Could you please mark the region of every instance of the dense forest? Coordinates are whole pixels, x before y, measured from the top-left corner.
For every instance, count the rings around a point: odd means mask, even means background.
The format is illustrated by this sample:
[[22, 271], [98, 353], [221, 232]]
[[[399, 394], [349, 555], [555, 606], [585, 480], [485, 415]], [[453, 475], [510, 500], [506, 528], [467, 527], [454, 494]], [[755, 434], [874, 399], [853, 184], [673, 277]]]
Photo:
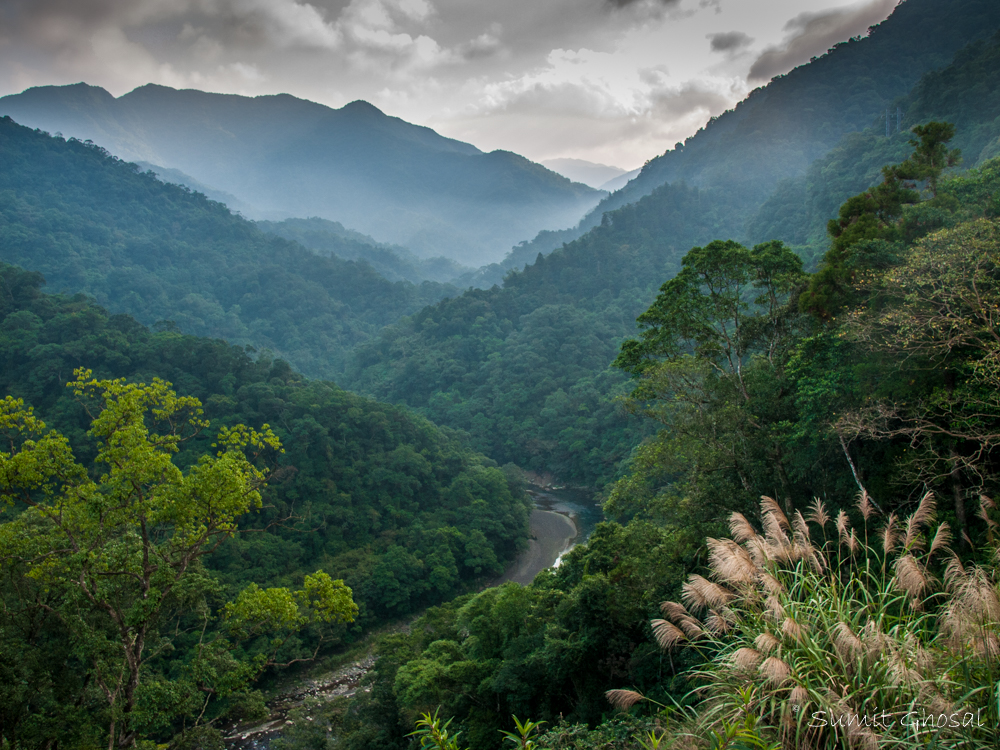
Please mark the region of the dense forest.
[[[318, 568], [348, 584], [358, 607], [352, 630], [339, 629], [338, 638], [352, 640], [365, 628], [454, 596], [473, 582], [500, 572], [527, 535], [527, 505], [518, 471], [503, 469], [421, 418], [343, 391], [330, 382], [305, 380], [285, 362], [220, 341], [183, 335], [173, 330], [151, 331], [127, 315], [110, 315], [85, 297], [43, 294], [41, 275], [5, 265], [0, 271], [2, 302], [0, 353], [3, 392], [35, 408], [35, 414], [67, 438], [74, 455], [86, 465], [99, 459], [99, 445], [85, 401], [65, 384], [83, 366], [102, 378], [127, 378], [129, 382], [169, 381], [181, 396], [201, 402], [200, 419], [209, 420], [215, 430], [245, 424], [259, 430], [269, 424], [283, 451], [271, 456], [269, 484], [263, 491], [261, 511], [243, 520], [244, 534], [225, 534], [196, 577], [211, 581], [206, 591], [190, 590], [191, 601], [171, 602], [179, 613], [158, 623], [158, 637], [171, 639], [164, 628], [179, 627], [173, 646], [144, 666], [144, 687], [135, 700], [157, 702], [160, 681], [195, 670], [190, 628], [208, 623], [218, 636], [220, 608], [248, 587], [302, 586], [303, 576]], [[5, 744], [37, 747], [55, 740], [84, 742], [108, 716], [86, 664], [89, 645], [73, 636], [73, 619], [38, 602], [25, 602], [20, 580], [33, 555], [10, 547], [11, 537], [4, 537], [5, 566], [2, 669], [4, 690], [0, 720]], [[305, 636], [285, 639], [279, 651], [260, 662], [270, 643], [259, 634], [244, 645], [250, 650], [221, 673], [207, 721], [258, 697], [237, 686], [266, 662], [305, 658], [314, 644]], [[198, 718], [202, 704], [165, 702], [157, 719], [144, 718], [131, 729], [161, 733]], [[202, 429], [179, 446], [174, 462], [187, 467], [213, 451], [211, 433]], [[10, 499], [18, 478], [5, 468], [2, 491]], [[54, 596], [73, 597], [65, 581], [49, 585]], [[4, 421], [6, 433], [16, 446], [15, 422]], [[60, 711], [59, 704], [75, 706], [70, 716]], [[53, 648], [67, 657], [46, 658]]]
[[502, 288], [471, 291], [410, 316], [357, 347], [343, 382], [350, 388], [415, 407], [437, 422], [469, 431], [477, 448], [505, 462], [510, 461], [529, 468], [548, 467], [569, 480], [600, 486], [612, 479], [620, 460], [629, 453], [639, 433], [623, 420], [613, 403], [624, 379], [608, 367], [620, 342], [634, 330], [632, 321], [651, 303], [661, 282], [679, 272], [684, 252], [718, 237], [785, 241], [813, 267], [822, 251], [825, 224], [843, 200], [881, 179], [881, 165], [906, 156], [910, 126], [936, 118], [952, 117], [958, 126], [955, 142], [967, 155], [966, 166], [973, 166], [994, 154], [1000, 134], [994, 93], [1000, 36], [965, 47], [950, 65], [921, 79], [911, 94], [896, 101], [904, 113], [899, 131], [886, 138], [884, 122], [847, 136], [800, 179], [786, 180], [743, 228], [740, 194], [675, 183], [664, 184], [634, 203], [604, 214], [602, 225], [518, 272], [509, 273]]
[[[583, 225], [515, 248], [534, 262], [491, 288], [459, 291], [450, 281], [486, 280], [504, 268], [471, 272], [313, 217], [255, 224], [196, 192], [165, 182], [93, 144], [0, 123], [0, 750], [224, 750], [224, 729], [273, 718], [281, 682], [303, 682], [317, 663], [364, 653], [373, 664], [350, 697], [315, 694], [282, 716], [273, 750], [615, 750], [931, 747], [996, 748], [1000, 743], [1000, 344], [1000, 12], [994, 2], [906, 0], [883, 25], [778, 79], [647, 168]], [[529, 584], [490, 585], [530, 543], [532, 509], [526, 471], [598, 490], [606, 520]]]
[[342, 369], [347, 351], [391, 322], [455, 291], [439, 283], [390, 282], [369, 265], [308, 251], [297, 244], [263, 232], [224, 206], [176, 185], [164, 183], [90, 144], [57, 138], [23, 128], [7, 118], [0, 120], [0, 234], [4, 261], [43, 273], [52, 289], [86, 293], [115, 312], [128, 313], [147, 326], [166, 321], [188, 334], [217, 337], [271, 351], [311, 376], [331, 376]]
[[[1000, 158], [956, 178], [942, 174], [959, 160], [949, 123], [914, 127], [906, 160], [883, 168], [884, 181], [845, 202], [828, 228], [831, 244], [816, 274], [805, 273], [801, 259], [778, 240], [747, 247], [727, 239], [692, 248], [640, 319], [641, 336], [625, 341], [614, 364], [634, 377], [626, 405], [658, 428], [631, 456], [624, 476], [611, 486], [605, 509], [615, 520], [600, 525], [590, 544], [572, 551], [558, 570], [541, 575], [528, 587], [503, 586], [429, 610], [408, 635], [382, 639], [370, 694], [348, 706], [326, 703], [324, 719], [336, 738], [323, 746], [306, 728], [288, 734], [281, 747], [404, 748], [415, 723], [424, 746], [499, 748], [504, 732], [541, 747], [744, 747], [926, 746], [926, 742], [987, 748], [998, 742], [996, 645], [1000, 630], [1000, 592], [997, 581], [997, 394], [995, 317], [1000, 294], [996, 262], [1000, 248]], [[541, 730], [513, 724], [512, 716], [549, 723]], [[886, 711], [877, 725], [857, 719]], [[613, 705], [628, 715], [611, 719]]]

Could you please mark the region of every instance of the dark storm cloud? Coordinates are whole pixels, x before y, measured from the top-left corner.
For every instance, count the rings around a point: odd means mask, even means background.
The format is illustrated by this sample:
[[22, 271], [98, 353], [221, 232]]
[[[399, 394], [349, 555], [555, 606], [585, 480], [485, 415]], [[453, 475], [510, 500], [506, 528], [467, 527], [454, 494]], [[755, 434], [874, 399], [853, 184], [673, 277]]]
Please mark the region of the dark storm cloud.
[[779, 46], [767, 48], [750, 67], [748, 81], [766, 81], [809, 61], [812, 57], [822, 55], [836, 43], [867, 32], [869, 27], [882, 21], [897, 4], [898, 0], [870, 0], [859, 5], [816, 13], [803, 13], [790, 20], [785, 27], [790, 36]]
[[717, 52], [733, 52], [744, 48], [748, 46], [753, 42], [753, 38], [741, 31], [731, 31], [733, 32], [716, 33], [707, 35], [712, 51]]

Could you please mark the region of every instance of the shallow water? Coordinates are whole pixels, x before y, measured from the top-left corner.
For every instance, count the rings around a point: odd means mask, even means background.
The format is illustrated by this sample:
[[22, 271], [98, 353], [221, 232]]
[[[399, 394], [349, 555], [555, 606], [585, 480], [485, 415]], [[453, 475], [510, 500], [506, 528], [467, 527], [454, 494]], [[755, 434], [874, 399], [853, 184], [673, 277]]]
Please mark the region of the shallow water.
[[601, 506], [595, 499], [595, 493], [591, 490], [572, 488], [532, 490], [535, 507], [540, 510], [555, 512], [570, 517], [577, 528], [577, 535], [569, 541], [554, 563], [553, 567], [558, 567], [563, 556], [575, 546], [586, 542], [598, 523], [606, 519]]

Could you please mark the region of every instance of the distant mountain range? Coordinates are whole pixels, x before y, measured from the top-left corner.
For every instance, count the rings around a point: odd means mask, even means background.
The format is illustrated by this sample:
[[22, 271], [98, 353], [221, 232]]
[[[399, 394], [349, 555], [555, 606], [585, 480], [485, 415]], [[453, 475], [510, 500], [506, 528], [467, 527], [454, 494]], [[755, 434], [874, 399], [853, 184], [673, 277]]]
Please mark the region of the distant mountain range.
[[247, 218], [276, 220], [312, 216], [340, 222], [384, 242], [404, 245], [421, 257], [445, 256], [473, 267], [499, 260], [517, 243], [546, 228], [555, 229], [574, 224], [605, 195], [508, 151], [482, 152], [473, 146], [389, 116], [364, 101], [355, 101], [338, 110], [283, 94], [251, 98], [148, 85], [116, 98], [102, 88], [82, 84], [40, 87], [0, 99], [0, 115], [8, 115], [20, 124], [93, 142], [125, 160], [183, 172], [215, 194], [230, 194]]
[[627, 170], [618, 167], [572, 158], [559, 158], [541, 161], [542, 165], [564, 176], [573, 181], [582, 183], [598, 189], [608, 190], [603, 186], [627, 173]]

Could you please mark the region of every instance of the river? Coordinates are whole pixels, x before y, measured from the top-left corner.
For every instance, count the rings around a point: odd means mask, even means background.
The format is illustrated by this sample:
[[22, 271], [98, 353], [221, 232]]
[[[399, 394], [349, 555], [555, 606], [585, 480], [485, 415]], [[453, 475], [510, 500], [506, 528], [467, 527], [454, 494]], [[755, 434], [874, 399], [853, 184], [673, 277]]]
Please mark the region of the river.
[[565, 488], [560, 489], [536, 488], [531, 491], [535, 506], [531, 516], [531, 536], [528, 547], [523, 550], [494, 585], [509, 581], [525, 584], [530, 583], [538, 572], [546, 568], [558, 566], [563, 556], [573, 547], [586, 541], [598, 523], [605, 519], [601, 507], [595, 500], [593, 491]]

